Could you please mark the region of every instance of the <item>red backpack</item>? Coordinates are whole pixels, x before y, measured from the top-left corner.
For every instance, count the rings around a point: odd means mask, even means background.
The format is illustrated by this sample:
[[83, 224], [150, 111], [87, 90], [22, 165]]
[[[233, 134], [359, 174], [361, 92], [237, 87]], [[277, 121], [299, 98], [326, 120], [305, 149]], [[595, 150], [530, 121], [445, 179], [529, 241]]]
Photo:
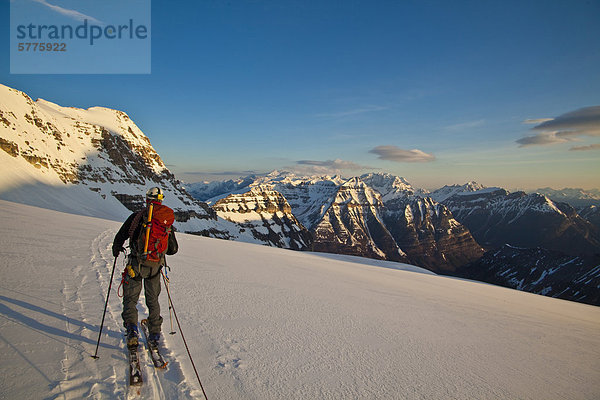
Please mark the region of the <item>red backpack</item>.
[[168, 249], [168, 240], [174, 220], [174, 213], [172, 209], [158, 202], [153, 202], [148, 205], [147, 209], [140, 212], [140, 218], [144, 219], [138, 237], [136, 241], [137, 257], [139, 263], [150, 267], [159, 265], [161, 260]]

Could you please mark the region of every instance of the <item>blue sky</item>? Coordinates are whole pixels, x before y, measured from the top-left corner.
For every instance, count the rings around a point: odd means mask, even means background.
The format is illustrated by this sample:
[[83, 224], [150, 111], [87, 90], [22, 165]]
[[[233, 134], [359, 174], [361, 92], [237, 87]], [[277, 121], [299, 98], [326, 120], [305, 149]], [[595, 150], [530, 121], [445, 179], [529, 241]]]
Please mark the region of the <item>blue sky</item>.
[[[202, 1], [152, 2], [152, 73], [144, 75], [10, 75], [8, 56], [0, 67], [1, 83], [65, 106], [87, 107], [99, 105], [125, 110], [146, 134], [172, 172], [186, 181], [223, 178], [278, 169], [358, 175], [368, 171], [381, 171], [403, 176], [416, 186], [430, 188], [475, 180], [486, 185], [511, 188], [566, 187], [600, 188], [600, 108], [600, 0], [591, 1], [299, 1]], [[31, 8], [46, 8], [40, 1], [99, 18], [110, 18], [98, 9], [100, 2], [49, 0], [12, 0], [32, 3]], [[4, 28], [1, 52], [9, 54], [8, 32]], [[8, 25], [8, 12], [2, 16]], [[8, 10], [8, 1], [1, 3]]]

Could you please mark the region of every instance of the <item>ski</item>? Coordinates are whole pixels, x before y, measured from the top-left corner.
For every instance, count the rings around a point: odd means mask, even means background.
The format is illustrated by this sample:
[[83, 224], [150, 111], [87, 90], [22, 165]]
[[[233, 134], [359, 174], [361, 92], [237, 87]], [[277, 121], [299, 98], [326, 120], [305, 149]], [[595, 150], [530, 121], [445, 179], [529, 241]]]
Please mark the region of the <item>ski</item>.
[[128, 348], [129, 370], [129, 382], [130, 386], [142, 386], [143, 380], [138, 354], [138, 346], [132, 346]]
[[148, 321], [145, 319], [141, 321], [141, 325], [142, 329], [149, 353], [153, 363], [156, 368], [165, 369], [168, 363], [164, 359], [162, 355], [160, 354], [160, 350], [157, 344], [150, 341], [149, 339], [150, 333], [149, 335]]

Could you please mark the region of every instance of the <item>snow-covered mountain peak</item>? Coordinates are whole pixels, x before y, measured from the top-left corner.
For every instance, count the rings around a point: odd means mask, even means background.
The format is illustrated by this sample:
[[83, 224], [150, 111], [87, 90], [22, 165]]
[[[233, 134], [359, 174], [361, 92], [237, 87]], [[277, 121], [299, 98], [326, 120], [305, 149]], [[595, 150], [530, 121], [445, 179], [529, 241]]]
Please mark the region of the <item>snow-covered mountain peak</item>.
[[347, 203], [364, 205], [369, 206], [374, 206], [372, 205], [381, 206], [382, 204], [381, 195], [370, 187], [359, 177], [353, 177], [344, 182], [339, 188], [333, 203], [340, 204]]
[[470, 191], [472, 192], [481, 190], [486, 188], [487, 187], [483, 185], [478, 183], [475, 181], [470, 181], [463, 185], [464, 191]]
[[361, 176], [361, 179], [372, 188], [381, 194], [383, 200], [386, 201], [393, 200], [399, 198], [403, 198], [415, 196], [420, 197], [425, 197], [429, 195], [428, 191], [421, 189], [415, 189], [405, 178], [386, 173], [369, 173]]
[[[400, 191], [412, 191], [413, 189], [412, 185], [404, 178], [387, 173], [369, 173], [361, 176], [361, 179], [367, 183], [374, 188], [385, 188], [386, 192], [391, 190]], [[380, 193], [385, 194], [385, 193], [380, 191]]]
[[148, 139], [126, 113], [102, 107], [92, 107], [86, 110], [70, 107], [63, 107], [43, 99], [34, 102], [27, 96], [17, 90], [2, 86], [0, 90], [0, 112], [3, 116], [4, 128], [2, 137], [7, 146], [12, 146], [19, 149], [19, 155], [34, 162], [51, 174], [56, 173], [64, 183], [71, 183], [87, 181], [105, 181], [142, 184], [142, 179], [138, 176], [157, 182], [166, 174], [174, 181], [160, 157], [151, 145]]
[[367, 186], [359, 177], [352, 177], [344, 182], [341, 186], [343, 187], [358, 188], [363, 188]]
[[406, 179], [389, 173], [379, 172], [371, 172], [361, 176], [361, 179], [370, 181], [377, 184], [382, 185], [388, 184], [394, 187], [400, 187], [405, 186], [412, 187]]
[[63, 112], [63, 109], [67, 109], [70, 108], [75, 109], [72, 107], [64, 107], [50, 101], [41, 98], [37, 98], [35, 102], [38, 106], [52, 110], [54, 110], [57, 112]]
[[488, 192], [492, 192], [503, 189], [496, 187], [489, 187], [489, 188], [474, 181], [470, 181], [465, 184], [461, 185], [456, 184], [452, 185], [446, 185], [443, 187], [434, 191], [430, 194], [433, 199], [439, 202], [443, 202], [453, 196], [458, 195], [470, 195], [476, 192], [484, 193], [484, 191]]
[[191, 197], [166, 166], [145, 135], [125, 112], [104, 107], [91, 107], [87, 109], [65, 107], [43, 99], [33, 100], [21, 91], [0, 84], [0, 163], [3, 172], [0, 176], [0, 198], [71, 213], [121, 220], [144, 205], [144, 195], [149, 187], [160, 186], [165, 194], [165, 203], [175, 211], [176, 221], [175, 225], [178, 230], [226, 238], [236, 237], [240, 227], [217, 218], [216, 213], [205, 204]]
[[524, 194], [524, 197], [531, 197], [533, 201], [537, 201], [537, 208], [535, 207], [538, 211], [545, 212], [556, 213], [562, 216], [566, 217], [566, 214], [559, 208], [557, 204], [546, 195], [536, 193], [527, 195], [522, 192], [520, 192]]

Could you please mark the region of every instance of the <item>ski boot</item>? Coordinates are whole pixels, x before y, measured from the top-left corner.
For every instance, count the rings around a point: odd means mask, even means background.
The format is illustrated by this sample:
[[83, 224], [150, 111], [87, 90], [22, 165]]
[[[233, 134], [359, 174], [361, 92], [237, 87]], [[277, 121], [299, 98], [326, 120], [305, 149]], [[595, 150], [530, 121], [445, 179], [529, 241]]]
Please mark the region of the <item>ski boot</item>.
[[139, 337], [137, 324], [128, 324], [127, 327], [127, 346], [130, 348], [138, 347]]
[[156, 332], [158, 333], [152, 333], [150, 334], [148, 339], [150, 346], [158, 347], [158, 343], [160, 338], [160, 332]]

